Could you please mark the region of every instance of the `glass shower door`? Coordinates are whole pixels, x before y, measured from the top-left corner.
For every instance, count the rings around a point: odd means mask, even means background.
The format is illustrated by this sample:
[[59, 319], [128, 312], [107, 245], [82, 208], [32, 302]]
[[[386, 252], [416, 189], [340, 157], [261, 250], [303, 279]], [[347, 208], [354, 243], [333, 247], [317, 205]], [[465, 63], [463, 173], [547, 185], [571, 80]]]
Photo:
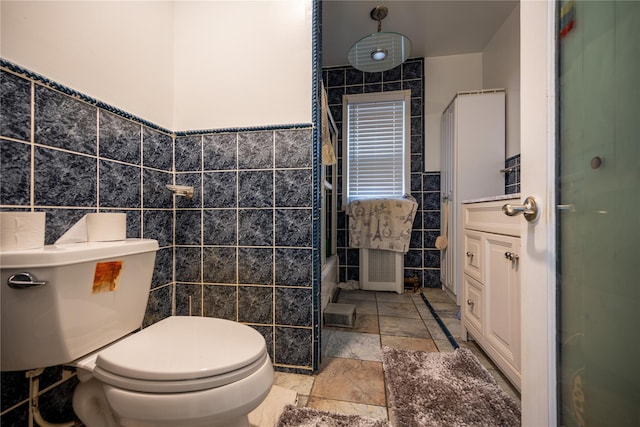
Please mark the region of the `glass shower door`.
[[558, 230], [558, 366], [560, 424], [568, 426], [640, 426], [640, 246], [640, 1], [577, 1], [560, 3], [559, 36], [559, 72], [558, 195], [557, 208]]

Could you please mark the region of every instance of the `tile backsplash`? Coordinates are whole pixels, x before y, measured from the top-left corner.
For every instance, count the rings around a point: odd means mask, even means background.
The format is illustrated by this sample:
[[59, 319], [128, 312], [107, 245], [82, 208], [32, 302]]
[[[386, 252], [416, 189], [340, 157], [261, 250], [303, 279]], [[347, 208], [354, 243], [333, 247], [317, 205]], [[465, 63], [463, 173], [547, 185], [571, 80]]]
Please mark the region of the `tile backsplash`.
[[[46, 243], [51, 244], [87, 212], [127, 212], [127, 236], [158, 239], [159, 247], [143, 328], [173, 314], [220, 317], [240, 321], [258, 330], [264, 336], [276, 369], [298, 372], [312, 372], [314, 360], [312, 304], [313, 280], [312, 128], [310, 124], [245, 130], [173, 132], [106, 105], [3, 60], [0, 75], [0, 151], [1, 157], [0, 210], [31, 210], [47, 212]], [[42, 414], [50, 423], [72, 420], [71, 398], [77, 379], [60, 366], [45, 369], [40, 390], [50, 387], [41, 401]], [[22, 372], [2, 372], [1, 425], [27, 425], [29, 384]], [[174, 197], [165, 184], [194, 185], [194, 198]]]

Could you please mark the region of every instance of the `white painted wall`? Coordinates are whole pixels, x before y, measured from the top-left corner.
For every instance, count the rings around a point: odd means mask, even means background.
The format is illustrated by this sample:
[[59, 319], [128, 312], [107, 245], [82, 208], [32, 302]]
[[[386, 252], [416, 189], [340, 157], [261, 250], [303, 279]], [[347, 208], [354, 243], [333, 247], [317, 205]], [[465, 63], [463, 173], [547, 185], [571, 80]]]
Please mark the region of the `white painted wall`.
[[510, 157], [520, 153], [520, 4], [514, 10], [486, 46], [483, 52], [483, 85], [484, 89], [495, 88], [505, 88], [506, 92], [506, 158]]
[[171, 130], [188, 130], [301, 123], [310, 123], [312, 119], [312, 13], [310, 1], [289, 0], [273, 1], [121, 1], [98, 1], [69, 2], [61, 1], [3, 1], [1, 5], [1, 27], [0, 55], [6, 59], [64, 85]]
[[442, 113], [451, 101], [457, 92], [482, 89], [483, 77], [482, 53], [467, 54], [425, 58], [425, 171], [440, 171], [440, 119]]
[[501, 88], [506, 89], [506, 142], [505, 153], [507, 158], [520, 153], [520, 6], [518, 5], [489, 42], [482, 52], [460, 55], [425, 58], [425, 171], [440, 171], [440, 115], [452, 99], [456, 92], [482, 89]]
[[175, 62], [174, 129], [184, 130], [298, 123], [310, 123], [312, 119], [312, 10], [310, 1], [283, 0], [279, 1], [211, 1], [207, 2], [183, 1], [175, 2]]
[[64, 85], [164, 127], [172, 128], [173, 83], [173, 46], [172, 41], [173, 3], [164, 1], [122, 2], [8, 1], [3, 0], [0, 4], [1, 10], [1, 28], [0, 55], [6, 59]]

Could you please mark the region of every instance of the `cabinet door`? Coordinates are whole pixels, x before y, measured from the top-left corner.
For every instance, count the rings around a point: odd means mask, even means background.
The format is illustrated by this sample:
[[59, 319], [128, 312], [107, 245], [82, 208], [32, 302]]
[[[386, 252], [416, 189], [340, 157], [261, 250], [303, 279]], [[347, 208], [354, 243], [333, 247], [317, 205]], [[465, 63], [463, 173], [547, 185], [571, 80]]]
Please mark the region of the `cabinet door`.
[[519, 372], [520, 366], [520, 297], [519, 268], [520, 238], [490, 234], [486, 234], [484, 242], [484, 279], [486, 296], [485, 305], [485, 317], [486, 321], [485, 330], [486, 338], [495, 349]]
[[464, 260], [464, 272], [479, 281], [483, 282], [482, 271], [482, 254], [481, 235], [482, 234], [465, 230], [463, 239], [463, 250], [461, 258]]

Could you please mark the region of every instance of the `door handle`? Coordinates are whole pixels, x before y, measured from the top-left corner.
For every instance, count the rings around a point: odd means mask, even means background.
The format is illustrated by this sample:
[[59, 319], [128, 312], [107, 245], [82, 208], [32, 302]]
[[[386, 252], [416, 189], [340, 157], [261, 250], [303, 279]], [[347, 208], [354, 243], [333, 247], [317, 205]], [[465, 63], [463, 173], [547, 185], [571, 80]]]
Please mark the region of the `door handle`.
[[536, 221], [539, 216], [539, 209], [535, 199], [531, 195], [525, 199], [525, 200], [523, 205], [515, 205], [507, 204], [503, 205], [502, 210], [505, 215], [510, 216], [514, 216], [522, 213], [528, 222], [532, 222]]

